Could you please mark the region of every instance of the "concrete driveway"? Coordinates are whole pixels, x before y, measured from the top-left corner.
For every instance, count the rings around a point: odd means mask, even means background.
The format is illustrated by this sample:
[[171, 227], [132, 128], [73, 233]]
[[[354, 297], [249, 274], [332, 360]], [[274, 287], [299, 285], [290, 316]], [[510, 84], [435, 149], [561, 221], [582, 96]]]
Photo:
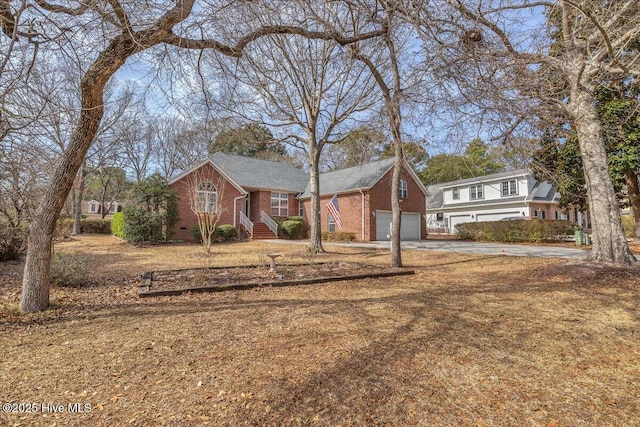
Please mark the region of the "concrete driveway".
[[[586, 258], [590, 253], [590, 250], [572, 248], [549, 246], [537, 246], [516, 244], [488, 243], [473, 242], [454, 240], [436, 240], [406, 241], [402, 242], [402, 248], [408, 250], [415, 250], [452, 252], [476, 254], [483, 255], [499, 255], [552, 258], [564, 258], [581, 260]], [[389, 241], [374, 241], [376, 242], [358, 243], [345, 243], [323, 242], [325, 246], [336, 246], [359, 247], [389, 249], [390, 245]], [[295, 241], [281, 240], [270, 240], [270, 242], [292, 243]], [[308, 244], [308, 242], [299, 242], [302, 244]]]
[[[590, 254], [590, 250], [551, 246], [540, 246], [513, 244], [472, 242], [467, 241], [449, 240], [424, 240], [420, 241], [406, 241], [402, 242], [402, 248], [410, 250], [426, 250], [491, 255], [501, 255], [554, 258], [585, 259]], [[390, 245], [388, 241], [377, 241], [368, 243], [354, 243], [353, 245], [365, 247], [386, 248]]]

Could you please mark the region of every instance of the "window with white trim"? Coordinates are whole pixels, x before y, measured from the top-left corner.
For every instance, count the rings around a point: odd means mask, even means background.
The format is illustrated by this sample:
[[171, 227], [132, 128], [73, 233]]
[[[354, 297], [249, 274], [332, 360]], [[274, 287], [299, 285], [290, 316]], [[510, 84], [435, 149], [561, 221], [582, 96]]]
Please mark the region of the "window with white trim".
[[96, 213], [97, 209], [97, 204], [95, 203], [91, 203], [90, 206], [90, 212], [92, 213]]
[[116, 206], [113, 204], [110, 206], [109, 213], [114, 213], [115, 211]]
[[284, 217], [288, 216], [288, 193], [271, 192], [271, 216], [279, 216]]
[[452, 196], [453, 200], [459, 200], [460, 198], [460, 192], [459, 188], [453, 188], [452, 191]]
[[501, 184], [501, 194], [503, 197], [508, 196], [517, 195], [518, 193], [517, 180], [513, 179], [515, 180], [502, 181]]
[[199, 184], [196, 190], [196, 212], [217, 213], [217, 189], [215, 185], [210, 182], [204, 182]]
[[408, 184], [406, 180], [402, 180], [401, 178], [400, 185], [400, 193], [399, 197], [402, 198], [407, 198], [408, 196]]
[[470, 195], [470, 200], [484, 199], [483, 198], [483, 186], [481, 185], [473, 185], [469, 187]]
[[327, 231], [330, 232], [335, 232], [336, 230], [336, 225], [334, 217], [329, 212], [328, 216], [327, 227]]

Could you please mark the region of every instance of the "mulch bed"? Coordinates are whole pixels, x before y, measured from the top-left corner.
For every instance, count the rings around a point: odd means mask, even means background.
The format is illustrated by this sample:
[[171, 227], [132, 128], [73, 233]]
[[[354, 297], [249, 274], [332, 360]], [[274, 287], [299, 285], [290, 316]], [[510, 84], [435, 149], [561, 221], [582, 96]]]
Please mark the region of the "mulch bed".
[[414, 274], [414, 271], [402, 268], [393, 268], [349, 262], [326, 262], [307, 264], [282, 264], [278, 265], [275, 272], [271, 272], [269, 267], [263, 266], [217, 267], [156, 271], [143, 274], [138, 293], [139, 297], [163, 296], [178, 295], [189, 292], [214, 292], [247, 289], [264, 286], [272, 287], [313, 284], [345, 280], [385, 277]]

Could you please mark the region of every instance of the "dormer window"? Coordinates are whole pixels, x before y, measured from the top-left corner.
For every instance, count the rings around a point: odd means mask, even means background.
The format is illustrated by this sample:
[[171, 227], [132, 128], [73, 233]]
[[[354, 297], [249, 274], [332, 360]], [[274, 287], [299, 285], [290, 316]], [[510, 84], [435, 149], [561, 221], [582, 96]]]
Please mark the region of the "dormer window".
[[469, 187], [470, 195], [470, 199], [472, 200], [483, 199], [483, 186], [481, 185], [473, 185]]
[[453, 188], [452, 192], [452, 196], [453, 200], [459, 200], [460, 198], [460, 192], [459, 188]]
[[517, 195], [518, 193], [517, 182], [514, 178], [514, 180], [504, 181], [501, 182], [501, 194], [503, 197], [508, 196]]

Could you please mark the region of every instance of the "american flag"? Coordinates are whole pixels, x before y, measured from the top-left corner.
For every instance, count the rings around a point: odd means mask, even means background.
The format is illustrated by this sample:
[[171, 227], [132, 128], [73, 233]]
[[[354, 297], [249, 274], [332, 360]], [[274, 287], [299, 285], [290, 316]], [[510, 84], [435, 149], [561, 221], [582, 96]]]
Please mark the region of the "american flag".
[[333, 196], [333, 197], [327, 204], [326, 206], [329, 212], [333, 217], [338, 230], [341, 230], [342, 228], [341, 218], [339, 208], [337, 196], [337, 194]]

